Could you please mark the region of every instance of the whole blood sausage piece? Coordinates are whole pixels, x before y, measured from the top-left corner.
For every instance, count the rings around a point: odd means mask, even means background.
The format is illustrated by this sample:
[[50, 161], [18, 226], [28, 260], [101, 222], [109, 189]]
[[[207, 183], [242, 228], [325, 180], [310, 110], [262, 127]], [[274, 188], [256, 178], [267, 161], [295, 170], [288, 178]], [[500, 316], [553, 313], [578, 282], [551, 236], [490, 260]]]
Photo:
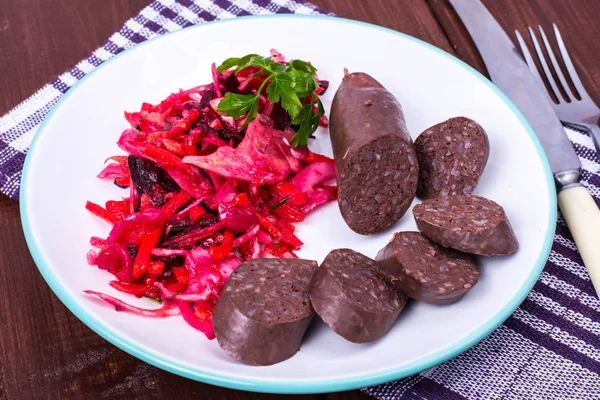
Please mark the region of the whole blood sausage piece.
[[437, 198], [427, 200], [413, 208], [413, 214], [418, 228], [422, 234], [438, 244], [468, 253], [485, 256], [498, 256], [511, 254], [517, 251], [519, 244], [503, 208], [493, 201], [479, 196], [471, 195], [457, 195]]
[[235, 359], [250, 365], [271, 365], [288, 359], [298, 351], [303, 336], [314, 314], [310, 304], [308, 290], [313, 277], [318, 267], [315, 261], [296, 259], [280, 259], [271, 258], [250, 260], [237, 267], [228, 280], [217, 301], [213, 314], [213, 321], [216, 338], [222, 349]]
[[487, 134], [481, 126], [471, 119], [464, 117], [455, 117], [440, 123], [426, 130], [418, 136], [415, 142], [419, 165], [419, 175], [417, 195], [422, 199], [459, 194], [471, 194], [477, 185], [485, 167], [489, 156], [489, 142]]
[[399, 220], [407, 210], [415, 196], [418, 177], [418, 163], [413, 143], [406, 126], [402, 108], [397, 99], [372, 77], [364, 73], [352, 73], [345, 76], [333, 99], [330, 118], [330, 136], [336, 167], [338, 190], [338, 204], [344, 220], [351, 229], [360, 234], [373, 234], [384, 230]]
[[399, 232], [394, 234], [392, 240], [377, 254], [376, 261], [379, 269], [387, 275], [398, 289], [408, 297], [430, 304], [447, 304], [455, 302], [465, 295], [479, 280], [479, 272], [475, 263], [469, 255], [452, 249], [445, 248], [431, 241], [418, 232]]
[[312, 306], [320, 317], [339, 335], [352, 343], [363, 343], [372, 342], [382, 337], [389, 331], [404, 307], [407, 300], [378, 269], [374, 261], [366, 256], [349, 249], [338, 249], [330, 252], [317, 271], [310, 290], [310, 298]]

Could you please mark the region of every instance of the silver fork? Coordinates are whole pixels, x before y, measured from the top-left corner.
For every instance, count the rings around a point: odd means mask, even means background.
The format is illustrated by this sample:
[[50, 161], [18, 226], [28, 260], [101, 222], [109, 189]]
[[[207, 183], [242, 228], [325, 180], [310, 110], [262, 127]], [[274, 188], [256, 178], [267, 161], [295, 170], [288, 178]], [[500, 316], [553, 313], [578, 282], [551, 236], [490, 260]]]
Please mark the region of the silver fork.
[[[582, 100], [578, 100], [570, 88], [547, 38], [542, 28], [537, 26], [545, 48], [551, 62], [551, 66], [558, 78], [558, 82], [554, 79], [541, 47], [532, 28], [527, 27], [543, 71], [539, 71], [520, 33], [515, 31], [518, 41], [525, 59], [531, 71], [544, 90], [545, 86], [540, 73], [544, 74], [558, 102], [554, 101], [549, 93], [545, 91], [552, 104], [557, 115], [563, 123], [589, 132], [593, 140], [597, 153], [600, 154], [600, 129], [597, 124], [600, 117], [600, 108], [592, 99], [585, 89], [570, 58], [557, 26], [553, 24], [554, 31], [559, 50], [571, 80]], [[562, 97], [558, 84], [562, 87], [567, 97], [566, 102]]]

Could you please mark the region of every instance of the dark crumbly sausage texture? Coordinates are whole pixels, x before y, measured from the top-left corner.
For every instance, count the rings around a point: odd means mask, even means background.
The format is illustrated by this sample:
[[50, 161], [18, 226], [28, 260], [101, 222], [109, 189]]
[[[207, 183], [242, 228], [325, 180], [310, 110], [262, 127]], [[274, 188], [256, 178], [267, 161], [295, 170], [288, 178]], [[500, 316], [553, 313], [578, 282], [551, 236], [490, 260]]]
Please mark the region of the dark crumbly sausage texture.
[[350, 342], [359, 343], [372, 342], [382, 337], [389, 331], [405, 305], [407, 300], [376, 267], [375, 261], [351, 249], [338, 249], [329, 253], [316, 274], [311, 287], [310, 294], [311, 304], [319, 316], [338, 334]]
[[469, 255], [452, 249], [445, 248], [431, 241], [418, 232], [397, 232], [388, 244], [377, 254], [376, 261], [381, 271], [386, 273], [391, 280], [400, 291], [411, 298], [432, 304], [448, 304], [457, 301], [479, 281], [479, 273], [475, 263]]
[[373, 234], [384, 230], [392, 225], [402, 217], [410, 205], [415, 195], [418, 176], [418, 163], [415, 149], [406, 126], [402, 109], [395, 97], [373, 78], [363, 73], [353, 73], [346, 75], [334, 97], [330, 118], [330, 135], [336, 166], [338, 190], [338, 202], [342, 216], [349, 227], [356, 232], [362, 234]]
[[456, 117], [438, 124], [426, 130], [418, 136], [415, 142], [419, 165], [419, 175], [417, 196], [423, 199], [460, 194], [470, 194], [475, 189], [489, 157], [489, 142], [487, 134], [481, 126], [471, 119], [463, 117]]
[[234, 358], [244, 363], [252, 365], [271, 365], [288, 359], [298, 351], [303, 336], [314, 314], [310, 304], [308, 290], [313, 277], [318, 267], [315, 261], [296, 259], [270, 259], [250, 260], [240, 265], [231, 275], [216, 304], [213, 315], [214, 330], [219, 345]]
[[431, 199], [413, 207], [413, 213], [418, 229], [427, 237], [438, 244], [465, 252], [485, 256], [496, 256], [512, 254], [518, 250], [518, 242], [503, 208], [491, 200], [476, 195], [458, 195], [442, 198]]

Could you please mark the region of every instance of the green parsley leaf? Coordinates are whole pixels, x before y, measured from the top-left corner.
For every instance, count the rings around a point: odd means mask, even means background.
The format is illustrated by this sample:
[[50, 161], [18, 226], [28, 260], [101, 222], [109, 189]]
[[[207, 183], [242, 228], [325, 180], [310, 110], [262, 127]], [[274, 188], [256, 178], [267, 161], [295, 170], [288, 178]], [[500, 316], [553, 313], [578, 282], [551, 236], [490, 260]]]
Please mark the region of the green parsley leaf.
[[248, 67], [263, 67], [262, 62], [263, 58], [259, 55], [251, 54], [253, 55], [248, 55], [241, 58], [240, 62], [237, 67], [234, 71], [234, 73], [237, 73], [242, 70]]
[[229, 69], [236, 66], [236, 73], [245, 68], [249, 66], [259, 66], [255, 65], [263, 59], [262, 56], [255, 54], [249, 54], [241, 58], [234, 57], [226, 59], [222, 64], [217, 67], [217, 71], [221, 72]]
[[297, 95], [292, 87], [293, 81], [289, 74], [279, 74], [277, 75], [273, 75], [272, 80], [266, 90], [269, 102], [275, 104], [281, 100], [282, 107], [289, 113], [292, 118], [296, 117], [302, 108], [302, 104]]
[[242, 126], [244, 128], [248, 126], [248, 124], [256, 118], [258, 111], [258, 106], [259, 102], [257, 96], [257, 99], [250, 108], [245, 120]]
[[298, 125], [298, 129], [292, 139], [290, 144], [295, 147], [299, 147], [306, 146], [309, 138], [312, 131], [314, 115], [314, 110], [312, 104], [305, 104], [302, 108], [296, 118], [292, 118], [291, 125]]
[[[290, 115], [292, 127], [297, 131], [290, 143], [294, 146], [305, 146], [311, 134], [318, 128], [320, 118], [324, 113], [323, 106], [315, 92], [318, 86], [316, 75], [316, 69], [310, 63], [300, 60], [293, 60], [284, 64], [274, 61], [272, 56], [265, 57], [255, 54], [250, 54], [240, 58], [235, 57], [227, 59], [216, 69], [222, 71], [234, 68], [233, 73], [236, 74], [245, 68], [252, 67], [261, 69], [253, 76], [262, 78], [262, 83], [255, 94], [245, 95], [227, 92], [216, 109], [236, 119], [246, 114], [244, 127], [256, 118], [261, 94], [266, 94], [268, 101], [273, 104], [279, 103], [284, 110]], [[317, 108], [315, 113], [315, 101]]]
[[311, 133], [316, 131], [320, 123], [321, 116], [325, 115], [325, 111], [322, 103], [318, 96], [315, 96], [317, 101], [317, 111], [314, 117], [313, 121], [313, 125]]
[[280, 93], [281, 89], [280, 84], [281, 84], [283, 80], [276, 80], [274, 79], [272, 83], [267, 87], [266, 91], [267, 97], [270, 103], [275, 104], [279, 102], [281, 97]]
[[320, 117], [325, 114], [325, 112], [324, 107], [320, 99], [317, 95], [317, 104], [318, 108], [317, 112], [318, 118], [316, 118], [320, 120]]
[[295, 147], [306, 146], [310, 135], [316, 131], [319, 126], [321, 116], [325, 114], [325, 111], [322, 102], [315, 94], [312, 98], [317, 100], [317, 112], [314, 111], [314, 103], [304, 105], [297, 117], [292, 119], [291, 124], [297, 126], [297, 130], [296, 133], [292, 139], [290, 144]]
[[265, 58], [265, 62], [266, 66], [265, 68], [271, 72], [275, 73], [279, 73], [284, 72], [288, 69], [287, 65], [279, 63], [275, 61], [271, 60], [270, 56], [269, 58]]
[[317, 71], [310, 63], [300, 60], [293, 60], [289, 62], [288, 61], [287, 65], [295, 69], [295, 70], [307, 72], [314, 76]]
[[217, 71], [220, 72], [227, 70], [231, 68], [240, 64], [241, 60], [241, 58], [233, 57], [225, 60], [222, 64], [217, 67]]
[[224, 95], [224, 97], [219, 103], [217, 107], [217, 112], [222, 112], [234, 118], [238, 118], [245, 114], [246, 112], [250, 111], [253, 107], [257, 109], [259, 99], [257, 95], [246, 95], [236, 94], [229, 92]]
[[306, 72], [296, 70], [292, 70], [285, 75], [289, 76], [292, 82], [291, 86], [293, 90], [297, 93], [298, 97], [302, 98], [307, 96], [312, 93], [316, 90], [317, 84], [315, 80], [313, 75]]

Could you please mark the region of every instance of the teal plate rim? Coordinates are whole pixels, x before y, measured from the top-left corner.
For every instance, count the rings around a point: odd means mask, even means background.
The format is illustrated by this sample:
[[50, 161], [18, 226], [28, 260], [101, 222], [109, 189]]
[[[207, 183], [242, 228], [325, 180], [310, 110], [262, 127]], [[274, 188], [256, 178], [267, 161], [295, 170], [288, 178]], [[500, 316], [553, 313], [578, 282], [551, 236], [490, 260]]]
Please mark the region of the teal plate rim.
[[[294, 394], [302, 394], [332, 392], [351, 390], [384, 383], [412, 375], [442, 363], [475, 345], [503, 323], [516, 309], [530, 292], [541, 273], [549, 255], [555, 231], [557, 215], [557, 202], [553, 176], [545, 153], [535, 132], [523, 115], [507, 96], [482, 74], [454, 56], [426, 42], [403, 33], [379, 26], [363, 22], [336, 17], [313, 15], [283, 14], [245, 16], [215, 21], [193, 26], [150, 39], [116, 55], [96, 68], [85, 76], [63, 95], [41, 124], [33, 140], [25, 160], [20, 191], [21, 202], [20, 211], [23, 229], [28, 247], [39, 270], [50, 287], [67, 308], [86, 325], [109, 342], [135, 357], [164, 370], [187, 378], [227, 388], [265, 393]], [[396, 35], [424, 46], [448, 58], [476, 76], [495, 92], [509, 107], [526, 129], [542, 162], [547, 183], [550, 202], [548, 218], [550, 222], [542, 248], [531, 274], [518, 292], [505, 307], [473, 332], [452, 346], [423, 358], [411, 365], [392, 368], [374, 373], [365, 373], [361, 376], [317, 381], [262, 381], [228, 376], [208, 371], [201, 371], [173, 361], [163, 356], [149, 352], [137, 343], [131, 342], [114, 332], [100, 320], [88, 315], [74, 298], [69, 296], [58, 277], [41, 255], [33, 235], [27, 209], [26, 193], [31, 155], [36, 153], [38, 140], [43, 134], [48, 122], [66, 99], [82, 84], [103, 67], [129, 52], [163, 38], [190, 29], [201, 29], [208, 25], [219, 24], [232, 24], [241, 19], [311, 19], [328, 20], [332, 22], [358, 25]]]

